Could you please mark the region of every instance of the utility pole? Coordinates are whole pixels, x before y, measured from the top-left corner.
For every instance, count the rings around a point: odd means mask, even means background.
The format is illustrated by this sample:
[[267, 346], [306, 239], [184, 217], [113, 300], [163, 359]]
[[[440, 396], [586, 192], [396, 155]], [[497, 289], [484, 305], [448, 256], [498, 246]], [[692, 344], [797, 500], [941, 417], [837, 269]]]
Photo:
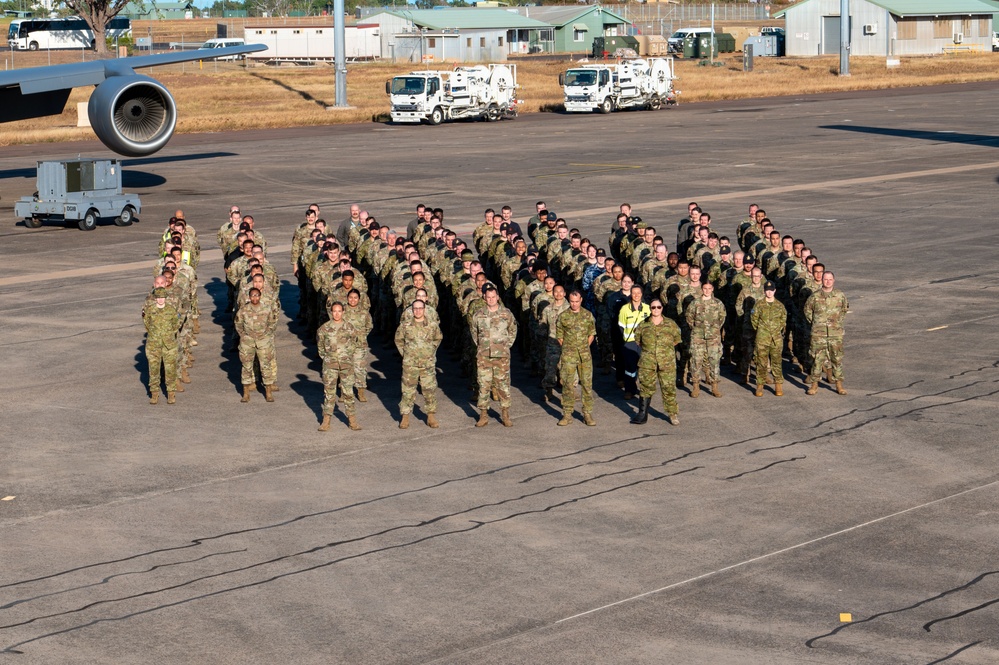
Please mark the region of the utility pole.
[[850, 26], [849, 0], [840, 0], [840, 13], [841, 25], [840, 38], [841, 42], [840, 47], [840, 61], [839, 76], [850, 76], [849, 67], [849, 56], [851, 32]]
[[345, 9], [344, 0], [334, 0], [333, 7], [334, 12], [335, 68], [335, 107], [344, 108], [348, 106], [347, 101], [345, 42]]

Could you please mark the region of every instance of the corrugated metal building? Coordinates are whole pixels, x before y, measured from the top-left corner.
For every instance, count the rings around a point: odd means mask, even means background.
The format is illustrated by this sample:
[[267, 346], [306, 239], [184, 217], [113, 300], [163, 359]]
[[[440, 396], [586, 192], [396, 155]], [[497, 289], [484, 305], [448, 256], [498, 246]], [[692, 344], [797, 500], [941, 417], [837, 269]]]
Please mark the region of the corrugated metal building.
[[548, 23], [554, 27], [554, 51], [560, 53], [570, 53], [575, 52], [588, 53], [592, 52], [593, 41], [595, 37], [625, 35], [630, 22], [613, 12], [598, 6], [575, 7], [571, 6], [523, 6], [514, 9], [521, 15]]
[[[996, 6], [985, 0], [850, 0], [850, 54], [858, 56], [894, 56], [939, 54], [950, 48], [990, 51], [992, 19]], [[775, 14], [774, 18], [784, 18], [786, 30], [786, 55], [791, 56], [838, 54], [840, 47], [840, 0], [804, 0]]]
[[[244, 37], [247, 43], [263, 44], [268, 47], [265, 51], [248, 54], [247, 60], [273, 61], [332, 61], [335, 55], [334, 26], [325, 23], [314, 25], [288, 25], [281, 23], [255, 23], [244, 27]], [[345, 57], [349, 60], [377, 59], [381, 56], [380, 49], [379, 26], [375, 24], [359, 24], [345, 26], [344, 42], [345, 46]]]
[[554, 29], [550, 24], [501, 9], [450, 8], [433, 10], [409, 10], [379, 13], [366, 18], [365, 22], [379, 24], [382, 44], [381, 53], [383, 58], [404, 62], [461, 62], [490, 62], [505, 61], [508, 54], [551, 51]]

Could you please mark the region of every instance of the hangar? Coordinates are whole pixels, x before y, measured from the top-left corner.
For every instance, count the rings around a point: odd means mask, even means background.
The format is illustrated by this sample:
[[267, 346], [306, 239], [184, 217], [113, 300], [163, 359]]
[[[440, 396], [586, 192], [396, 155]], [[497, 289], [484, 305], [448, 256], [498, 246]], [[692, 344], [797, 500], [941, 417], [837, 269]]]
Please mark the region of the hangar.
[[[939, 54], [948, 51], [985, 51], [991, 49], [992, 22], [996, 7], [985, 0], [850, 0], [850, 54], [860, 56], [894, 56]], [[784, 18], [786, 29], [786, 55], [793, 56], [838, 54], [840, 49], [840, 0], [803, 0], [775, 14], [773, 18]]]

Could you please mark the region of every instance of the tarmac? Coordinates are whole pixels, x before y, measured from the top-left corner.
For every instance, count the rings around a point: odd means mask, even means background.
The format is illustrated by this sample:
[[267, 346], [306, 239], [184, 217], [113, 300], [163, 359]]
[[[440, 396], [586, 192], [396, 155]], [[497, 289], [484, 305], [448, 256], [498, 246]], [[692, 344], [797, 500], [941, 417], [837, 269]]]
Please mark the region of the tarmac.
[[[161, 154], [125, 162], [125, 189], [142, 195], [141, 224], [84, 232], [52, 223], [33, 230], [11, 216], [12, 201], [34, 191], [34, 160], [110, 154], [97, 143], [0, 148], [0, 660], [16, 663], [559, 663], [999, 663], [999, 546], [996, 411], [999, 400], [996, 199], [999, 159], [994, 109], [999, 84], [973, 85], [711, 103], [605, 116], [533, 115], [499, 123], [455, 123], [438, 127], [367, 125], [176, 136]], [[381, 222], [402, 229], [420, 201], [446, 209], [446, 223], [468, 236], [486, 208], [512, 204], [515, 218], [525, 222], [540, 199], [602, 247], [619, 203], [627, 201], [674, 246], [675, 223], [696, 200], [730, 236], [753, 201], [765, 208], [779, 230], [805, 239], [850, 299], [845, 357], [847, 397], [823, 383], [818, 395], [806, 397], [801, 376], [791, 371], [783, 398], [755, 396], [726, 373], [721, 397], [679, 395], [681, 426], [667, 424], [658, 395], [647, 426], [627, 423], [634, 410], [608, 376], [595, 376], [597, 427], [555, 427], [560, 416], [519, 361], [513, 372], [513, 427], [474, 428], [475, 409], [453, 353], [439, 352], [441, 429], [429, 430], [419, 409], [409, 431], [398, 430], [399, 362], [384, 339], [373, 337], [369, 403], [357, 405], [361, 432], [350, 432], [339, 409], [329, 433], [316, 432], [323, 395], [317, 359], [299, 335], [288, 247], [308, 203], [319, 202], [324, 218], [337, 224], [355, 201]], [[225, 290], [215, 235], [233, 202], [255, 217], [282, 278], [276, 403], [239, 403], [239, 360], [223, 349]], [[192, 381], [175, 405], [148, 405], [140, 307], [150, 287], [158, 237], [176, 208], [183, 209], [206, 249], [199, 272], [203, 316]]]

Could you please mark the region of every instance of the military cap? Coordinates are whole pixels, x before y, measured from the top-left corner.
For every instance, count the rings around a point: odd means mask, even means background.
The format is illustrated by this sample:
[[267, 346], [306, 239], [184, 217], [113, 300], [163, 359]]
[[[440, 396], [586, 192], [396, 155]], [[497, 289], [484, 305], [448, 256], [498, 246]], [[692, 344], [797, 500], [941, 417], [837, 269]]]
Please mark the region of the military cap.
[[636, 225], [642, 223], [642, 218], [639, 216], [631, 216], [628, 220], [629, 223], [636, 224]]
[[166, 298], [168, 295], [168, 289], [161, 287], [157, 287], [153, 289], [152, 294], [154, 298]]
[[547, 221], [556, 221], [557, 219], [557, 215], [553, 212], [548, 212], [547, 215]]
[[463, 261], [467, 260], [470, 261], [474, 260], [474, 254], [470, 249], [465, 249], [461, 255], [461, 260]]
[[722, 246], [719, 251], [721, 255], [731, 254], [731, 249], [727, 246]]
[[747, 264], [754, 264], [756, 263], [756, 259], [752, 256], [750, 255], [746, 255], [744, 259], [744, 263]]
[[597, 251], [597, 257], [606, 257], [606, 252], [603, 248], [599, 248]]
[[326, 241], [326, 236], [322, 234], [321, 234], [317, 236], [316, 241], [317, 243], [321, 243]]
[[774, 282], [769, 280], [765, 283], [764, 288], [765, 291], [771, 290], [774, 291], [776, 290], [776, 286]]

